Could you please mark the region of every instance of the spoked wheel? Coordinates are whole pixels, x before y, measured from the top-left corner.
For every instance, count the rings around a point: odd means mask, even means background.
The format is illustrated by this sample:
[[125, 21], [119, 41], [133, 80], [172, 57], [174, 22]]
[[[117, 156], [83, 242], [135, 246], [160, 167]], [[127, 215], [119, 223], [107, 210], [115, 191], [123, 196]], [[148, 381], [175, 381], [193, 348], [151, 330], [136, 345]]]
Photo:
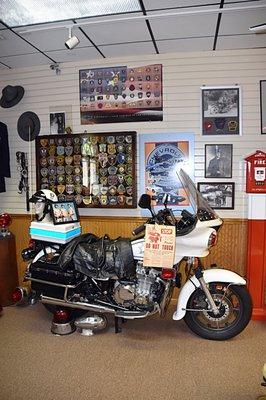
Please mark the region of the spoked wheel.
[[[75, 309], [67, 307], [67, 309], [71, 312], [70, 317], [71, 319], [75, 319], [80, 317], [86, 314], [89, 311], [83, 310]], [[42, 303], [46, 310], [53, 314], [59, 309], [61, 309], [63, 308], [55, 305], [50, 304]]]
[[209, 289], [214, 300], [219, 309], [219, 313], [217, 316], [209, 310], [209, 305], [204, 292], [199, 288], [193, 292], [189, 299], [187, 306], [188, 309], [193, 309], [193, 311], [187, 311], [184, 320], [191, 330], [198, 335], [204, 338], [212, 340], [227, 340], [239, 334], [247, 325], [251, 319], [252, 309], [252, 299], [244, 286], [230, 285], [227, 283], [209, 283]]

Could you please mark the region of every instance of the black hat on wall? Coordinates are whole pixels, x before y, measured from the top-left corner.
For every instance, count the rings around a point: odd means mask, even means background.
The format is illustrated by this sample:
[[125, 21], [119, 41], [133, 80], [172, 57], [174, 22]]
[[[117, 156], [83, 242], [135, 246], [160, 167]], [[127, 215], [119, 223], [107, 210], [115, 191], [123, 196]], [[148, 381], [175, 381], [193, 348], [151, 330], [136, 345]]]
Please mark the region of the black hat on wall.
[[25, 92], [23, 87], [21, 86], [15, 86], [7, 85], [2, 91], [2, 97], [0, 100], [0, 106], [4, 108], [10, 108], [14, 106], [19, 103], [19, 102], [23, 97]]
[[38, 135], [40, 131], [40, 126], [41, 126], [39, 118], [34, 112], [28, 111], [26, 112], [25, 112], [20, 116], [18, 120], [17, 127], [18, 133], [21, 138], [26, 141], [31, 141], [35, 139]]

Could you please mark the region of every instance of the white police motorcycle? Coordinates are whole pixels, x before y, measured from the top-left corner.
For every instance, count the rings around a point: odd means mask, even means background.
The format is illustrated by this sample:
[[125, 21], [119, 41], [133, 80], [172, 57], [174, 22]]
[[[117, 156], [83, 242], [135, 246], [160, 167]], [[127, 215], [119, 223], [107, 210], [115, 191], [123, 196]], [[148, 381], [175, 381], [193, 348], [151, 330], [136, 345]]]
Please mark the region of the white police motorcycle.
[[[176, 238], [174, 261], [172, 268], [143, 267], [145, 223], [133, 231], [134, 236], [141, 235], [134, 239], [119, 238], [111, 241], [108, 237], [99, 238], [90, 233], [79, 236], [66, 245], [54, 244], [36, 241], [35, 248], [26, 249], [22, 252], [23, 258], [29, 262], [24, 279], [31, 282], [30, 302], [41, 301], [46, 308], [54, 314], [54, 319], [61, 323], [72, 321], [73, 326], [86, 330], [96, 330], [106, 326], [107, 322], [105, 314], [114, 314], [116, 331], [120, 330], [119, 321], [130, 319], [145, 318], [157, 313], [164, 318], [175, 287], [181, 288], [178, 295], [176, 308], [172, 318], [177, 321], [183, 319], [192, 331], [203, 338], [214, 340], [224, 340], [232, 338], [244, 330], [251, 318], [252, 310], [252, 302], [244, 278], [229, 270], [218, 268], [204, 269], [200, 260], [208, 255], [212, 246], [216, 244], [218, 231], [222, 221], [198, 191], [186, 173], [181, 169], [179, 176], [195, 212], [182, 210], [180, 219], [174, 217], [173, 211], [167, 207], [167, 195], [164, 201], [164, 207], [157, 212], [152, 209], [150, 195], [143, 194], [139, 201], [139, 207], [150, 209], [151, 217], [147, 220], [147, 224], [159, 224], [175, 226]], [[20, 303], [27, 291], [21, 287], [16, 289], [14, 300]], [[49, 212], [50, 197], [45, 203], [46, 213]], [[185, 276], [185, 284], [181, 282]]]

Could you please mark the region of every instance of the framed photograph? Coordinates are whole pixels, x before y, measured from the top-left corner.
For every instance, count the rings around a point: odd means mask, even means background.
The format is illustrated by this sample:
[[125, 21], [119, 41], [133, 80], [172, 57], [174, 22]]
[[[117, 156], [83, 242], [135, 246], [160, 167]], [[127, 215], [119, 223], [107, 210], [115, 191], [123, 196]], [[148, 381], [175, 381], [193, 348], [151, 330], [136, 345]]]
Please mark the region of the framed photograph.
[[266, 134], [266, 80], [261, 80], [260, 83], [260, 102], [261, 120], [261, 134]]
[[163, 115], [162, 76], [162, 64], [153, 64], [141, 66], [114, 66], [80, 70], [79, 75], [80, 99], [80, 109], [81, 125], [122, 122], [153, 121], [163, 121]]
[[65, 133], [65, 112], [57, 112], [53, 113], [50, 113], [50, 134], [61, 134]]
[[76, 205], [74, 201], [66, 201], [62, 202], [52, 202], [51, 205], [51, 212], [53, 220], [53, 221], [55, 225], [62, 224], [77, 222], [79, 221], [79, 216], [78, 211]]
[[205, 144], [205, 178], [232, 178], [232, 154], [233, 144]]
[[241, 135], [241, 105], [240, 86], [224, 87], [201, 87], [201, 101], [202, 131], [202, 135]]
[[208, 202], [210, 206], [214, 209], [234, 209], [235, 187], [235, 182], [199, 182], [197, 186], [199, 191]]

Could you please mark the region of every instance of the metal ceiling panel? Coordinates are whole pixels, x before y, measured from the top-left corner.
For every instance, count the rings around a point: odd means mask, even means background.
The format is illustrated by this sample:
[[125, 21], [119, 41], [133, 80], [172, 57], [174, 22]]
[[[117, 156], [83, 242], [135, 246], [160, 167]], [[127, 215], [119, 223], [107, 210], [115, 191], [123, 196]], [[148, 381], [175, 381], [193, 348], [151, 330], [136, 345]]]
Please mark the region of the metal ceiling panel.
[[32, 53], [36, 51], [32, 46], [16, 35], [16, 34], [9, 30], [4, 30], [6, 31], [1, 32], [1, 36], [5, 39], [1, 40], [0, 41], [0, 56], [19, 55], [19, 54]]
[[215, 5], [219, 7], [220, 1], [218, 0], [205, 0], [204, 2], [200, 0], [182, 0], [178, 1], [174, 0], [143, 0], [144, 5], [147, 11], [148, 10], [152, 10], [156, 9], [157, 10], [161, 9], [174, 8], [178, 9], [181, 7], [186, 7], [197, 6], [204, 7], [204, 5], [214, 5], [213, 9], [214, 7], [215, 9]]
[[265, 47], [266, 35], [256, 35], [251, 34], [249, 35], [225, 36], [219, 37], [218, 41], [217, 42], [217, 50], [233, 49], [237, 49], [254, 48]]
[[159, 50], [160, 53], [168, 53], [182, 51], [193, 51], [204, 50], [211, 51], [213, 46], [213, 38], [211, 37], [206, 37], [202, 38], [193, 38], [185, 39], [171, 40], [157, 41], [157, 46]]
[[[250, 33], [249, 28], [251, 26], [266, 23], [266, 7], [265, 10], [252, 10], [240, 12], [225, 13], [222, 15], [220, 28], [219, 35], [247, 34]], [[266, 46], [266, 35], [264, 35], [265, 43]]]
[[115, 45], [107, 46], [99, 46], [100, 50], [104, 53], [106, 57], [117, 57], [132, 56], [146, 54], [155, 54], [155, 49], [152, 42], [150, 41], [151, 42], [135, 43], [131, 43]]
[[93, 47], [84, 47], [80, 48], [78, 47], [70, 51], [66, 49], [65, 50], [53, 51], [45, 53], [58, 62], [69, 62], [78, 60], [91, 59], [95, 59], [102, 58], [102, 57], [97, 50]]
[[42, 65], [51, 64], [51, 61], [46, 57], [40, 53], [36, 53], [32, 54], [29, 54], [13, 56], [5, 57], [0, 57], [0, 62], [2, 62], [12, 68], [18, 68], [27, 67], [38, 66]]
[[[31, 31], [23, 33], [23, 28], [16, 28], [16, 32], [20, 32], [20, 35], [42, 51], [47, 51], [65, 49], [65, 42], [69, 36], [69, 30], [63, 27], [62, 28], [46, 30], [41, 30]], [[78, 28], [73, 28], [72, 35], [76, 35], [79, 38], [80, 42], [77, 47], [87, 46], [91, 45], [87, 38], [84, 35]]]
[[168, 18], [164, 17], [159, 19], [154, 20], [150, 20], [151, 27], [156, 40], [163, 39], [173, 39], [190, 37], [194, 37], [213, 36], [215, 33], [216, 24], [217, 20], [217, 14], [214, 13], [207, 16], [205, 15], [201, 15], [170, 17]]
[[100, 24], [101, 25], [82, 26], [82, 28], [90, 38], [97, 46], [101, 45], [132, 42], [145, 41], [151, 40], [151, 39], [145, 20], [137, 20], [135, 21], [122, 21], [114, 23]]
[[224, 7], [233, 7], [242, 5], [238, 3], [242, 3], [243, 7], [248, 6], [255, 5], [259, 5], [266, 1], [264, 0], [230, 0], [224, 0]]

